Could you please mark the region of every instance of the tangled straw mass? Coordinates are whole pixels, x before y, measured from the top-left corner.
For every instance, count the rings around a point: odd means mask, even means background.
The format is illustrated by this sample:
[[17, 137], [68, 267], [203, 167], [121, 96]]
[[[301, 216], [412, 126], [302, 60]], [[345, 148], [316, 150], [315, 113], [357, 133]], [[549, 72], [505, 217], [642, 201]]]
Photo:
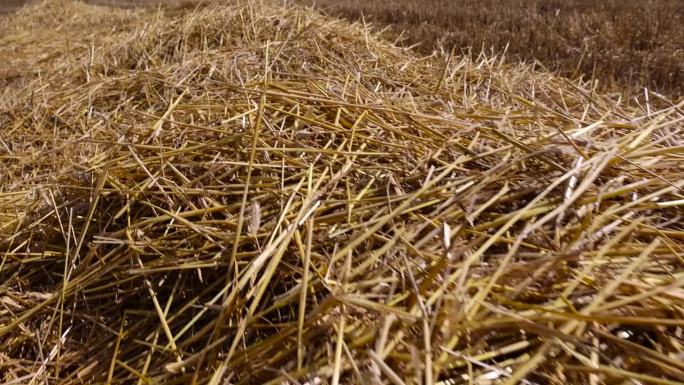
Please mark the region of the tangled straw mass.
[[639, 105], [599, 94], [586, 85], [491, 57], [462, 57], [439, 53], [424, 58], [380, 39], [363, 26], [325, 17], [312, 10], [271, 4], [208, 4], [128, 10], [99, 7], [66, 0], [52, 0], [0, 19], [0, 340], [0, 378], [4, 383], [201, 384], [680, 384], [684, 376], [684, 105], [652, 98]]

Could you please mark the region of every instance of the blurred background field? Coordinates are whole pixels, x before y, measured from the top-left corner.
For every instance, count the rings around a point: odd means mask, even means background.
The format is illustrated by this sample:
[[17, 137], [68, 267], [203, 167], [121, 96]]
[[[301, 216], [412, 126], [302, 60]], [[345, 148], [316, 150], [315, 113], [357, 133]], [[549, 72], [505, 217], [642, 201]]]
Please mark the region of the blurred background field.
[[16, 9], [21, 6], [27, 1], [24, 0], [4, 0], [0, 2], [0, 14], [15, 10]]
[[[168, 4], [178, 2], [175, 0], [85, 0], [84, 2], [92, 4], [101, 5], [125, 7], [133, 7], [142, 5], [147, 6], [163, 4]], [[42, 0], [0, 0], [0, 15], [15, 11], [28, 3], [38, 3]]]
[[567, 76], [598, 79], [604, 89], [614, 90], [639, 91], [645, 87], [673, 96], [681, 96], [684, 86], [684, 1], [678, 0], [411, 0], [300, 0], [309, 5], [314, 5], [333, 15], [373, 23], [378, 30], [389, 24], [388, 35], [393, 38], [400, 37], [403, 45], [415, 45], [426, 53], [442, 46], [459, 52], [472, 50], [476, 54], [483, 49], [489, 53], [502, 54], [505, 49], [508, 60], [538, 61], [543, 66]]

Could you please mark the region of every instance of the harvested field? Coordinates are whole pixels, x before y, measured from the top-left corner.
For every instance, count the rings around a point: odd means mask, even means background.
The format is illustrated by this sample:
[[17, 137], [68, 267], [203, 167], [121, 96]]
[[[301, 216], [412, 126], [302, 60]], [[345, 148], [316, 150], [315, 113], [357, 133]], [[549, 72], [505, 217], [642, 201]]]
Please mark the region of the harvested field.
[[530, 63], [537, 61], [545, 67], [567, 76], [599, 80], [602, 89], [630, 93], [641, 93], [643, 86], [675, 98], [684, 96], [684, 3], [680, 0], [450, 0], [298, 0], [301, 4], [314, 5], [333, 15], [375, 23], [378, 29], [391, 26], [389, 35], [396, 37], [400, 34], [406, 46], [415, 44], [428, 53], [435, 49], [453, 49], [457, 52], [473, 50], [476, 54], [482, 50], [499, 54], [505, 51], [509, 61], [525, 60]]
[[27, 0], [6, 0], [2, 2], [0, 2], [0, 15], [13, 11], [19, 8], [25, 4]]
[[[195, 0], [83, 0], [83, 2], [94, 5], [111, 6], [123, 8], [144, 7], [161, 6], [175, 6], [181, 3], [189, 4], [198, 2]], [[38, 3], [43, 0], [2, 0], [0, 3], [0, 15], [16, 11], [20, 9], [24, 6]]]
[[205, 5], [153, 10], [112, 9], [63, 0], [54, 0], [13, 15], [0, 24], [0, 251], [0, 377], [5, 383], [96, 384], [595, 384], [606, 383], [681, 384], [684, 380], [684, 110], [661, 98], [659, 110], [645, 100], [641, 108], [600, 94], [586, 85], [494, 57], [422, 56], [391, 45], [357, 24], [325, 17], [311, 10], [271, 5]]

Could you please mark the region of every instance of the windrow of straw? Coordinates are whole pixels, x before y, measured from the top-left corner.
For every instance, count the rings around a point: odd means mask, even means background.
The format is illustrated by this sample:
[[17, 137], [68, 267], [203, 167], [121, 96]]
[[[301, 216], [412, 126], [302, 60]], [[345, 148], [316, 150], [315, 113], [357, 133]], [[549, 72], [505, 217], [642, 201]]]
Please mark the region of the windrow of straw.
[[360, 26], [326, 18], [310, 10], [267, 5], [208, 5], [160, 10], [118, 10], [54, 0], [0, 20], [0, 377], [5, 383], [234, 384], [485, 384], [637, 383], [672, 384], [684, 382], [684, 113], [682, 106], [630, 108], [575, 83], [521, 66], [502, 65], [497, 57], [421, 57], [382, 41]]

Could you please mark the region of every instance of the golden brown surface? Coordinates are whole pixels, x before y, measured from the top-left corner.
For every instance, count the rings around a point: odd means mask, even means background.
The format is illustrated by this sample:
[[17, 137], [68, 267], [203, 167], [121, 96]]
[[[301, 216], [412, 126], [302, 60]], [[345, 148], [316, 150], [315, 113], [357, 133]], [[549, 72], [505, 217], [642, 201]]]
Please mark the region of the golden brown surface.
[[5, 1], [0, 1], [0, 14], [16, 10], [22, 6], [27, 3], [27, 0], [3, 0]]
[[633, 106], [580, 83], [518, 63], [514, 65], [489, 57], [423, 56], [391, 45], [365, 28], [306, 9], [253, 4], [155, 10], [96, 7], [77, 2], [55, 1], [16, 14], [0, 29], [0, 384], [296, 385], [425, 384], [533, 384], [681, 384], [684, 377], [684, 112], [678, 104]]
[[[177, 0], [84, 0], [84, 2], [97, 5], [103, 5], [121, 7], [132, 7], [144, 5], [145, 6], [151, 6], [159, 4], [169, 4]], [[17, 10], [27, 4], [40, 2], [42, 0], [0, 0], [0, 14], [12, 12]]]
[[473, 48], [475, 55], [483, 48], [491, 54], [500, 54], [506, 50], [507, 60], [524, 60], [531, 63], [537, 60], [544, 66], [572, 77], [583, 75], [585, 79], [593, 77], [608, 89], [639, 91], [643, 86], [675, 97], [684, 95], [684, 1], [678, 0], [432, 0], [300, 0], [306, 4], [313, 4], [333, 15], [371, 22], [379, 29], [390, 25], [393, 38], [401, 33], [407, 45], [417, 44], [426, 52], [443, 45], [447, 50], [455, 49], [456, 53]]

